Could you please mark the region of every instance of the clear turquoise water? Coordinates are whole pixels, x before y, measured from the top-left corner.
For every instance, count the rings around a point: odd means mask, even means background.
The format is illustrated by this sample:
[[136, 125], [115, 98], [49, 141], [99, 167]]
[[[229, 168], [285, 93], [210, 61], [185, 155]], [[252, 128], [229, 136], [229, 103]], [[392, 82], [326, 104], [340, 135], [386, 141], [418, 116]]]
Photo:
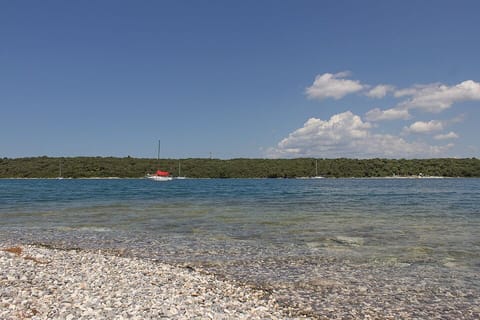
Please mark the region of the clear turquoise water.
[[375, 270], [375, 277], [385, 280], [393, 270], [399, 278], [420, 277], [431, 279], [432, 285], [443, 282], [447, 286], [454, 273], [455, 287], [480, 294], [480, 179], [335, 179], [301, 180], [284, 179], [180, 180], [159, 183], [141, 179], [85, 180], [8, 180], [0, 180], [0, 240], [4, 242], [24, 242], [50, 244], [68, 247], [127, 249], [132, 254], [174, 263], [198, 265], [224, 276], [266, 287], [283, 288], [291, 293], [311, 296], [320, 288], [305, 286], [319, 276], [319, 268], [345, 266], [364, 269], [364, 276], [371, 276], [370, 270]]

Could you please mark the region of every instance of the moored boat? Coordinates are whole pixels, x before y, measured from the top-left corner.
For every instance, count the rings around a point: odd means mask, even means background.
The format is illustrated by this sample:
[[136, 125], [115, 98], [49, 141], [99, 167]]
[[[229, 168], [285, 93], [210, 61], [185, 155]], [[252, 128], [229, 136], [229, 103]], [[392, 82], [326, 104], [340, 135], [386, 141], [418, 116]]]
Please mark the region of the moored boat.
[[[171, 177], [170, 172], [166, 171], [158, 170], [153, 174], [148, 174], [145, 176], [148, 180], [149, 179], [156, 181], [168, 181], [173, 180], [172, 175]], [[158, 142], [158, 146], [157, 161], [160, 161], [160, 139]]]
[[166, 171], [157, 170], [154, 174], [149, 174], [145, 177], [147, 178], [156, 181], [169, 181], [173, 179], [170, 175], [170, 173]]

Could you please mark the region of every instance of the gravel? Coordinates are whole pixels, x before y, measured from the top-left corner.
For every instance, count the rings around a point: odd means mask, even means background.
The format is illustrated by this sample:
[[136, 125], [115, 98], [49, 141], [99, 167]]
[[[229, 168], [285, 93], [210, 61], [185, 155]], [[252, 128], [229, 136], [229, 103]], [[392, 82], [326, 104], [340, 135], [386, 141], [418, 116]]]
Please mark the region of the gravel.
[[195, 270], [190, 267], [183, 268], [145, 259], [118, 256], [97, 252], [82, 250], [61, 250], [28, 245], [16, 246], [0, 246], [0, 319], [176, 319], [307, 319], [307, 316], [296, 316], [281, 308], [269, 292], [242, 285], [232, 281], [220, 280], [213, 275]]
[[[157, 255], [148, 256], [144, 252], [110, 248], [96, 249], [89, 248], [75, 249], [45, 245], [19, 245], [12, 241], [0, 242], [0, 319], [374, 319], [433, 319], [472, 320], [480, 319], [480, 275], [470, 268], [452, 268], [431, 263], [384, 261], [359, 263], [347, 259], [300, 257], [291, 260], [252, 256], [250, 260], [235, 260], [232, 256], [218, 264], [174, 261], [159, 260]], [[304, 272], [288, 278], [294, 270]]]

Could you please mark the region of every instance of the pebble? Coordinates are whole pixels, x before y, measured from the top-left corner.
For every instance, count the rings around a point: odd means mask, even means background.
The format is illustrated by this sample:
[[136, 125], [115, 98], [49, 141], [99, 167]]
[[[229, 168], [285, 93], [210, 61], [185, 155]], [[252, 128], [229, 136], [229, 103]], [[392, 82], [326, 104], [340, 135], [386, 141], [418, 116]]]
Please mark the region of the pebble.
[[[199, 263], [186, 259], [179, 262], [138, 254], [140, 249], [136, 246], [132, 254], [118, 256], [116, 250], [76, 249], [61, 247], [22, 245], [20, 254], [1, 250], [16, 244], [0, 242], [0, 319], [65, 319], [70, 316], [74, 319], [304, 319], [451, 319], [480, 320], [480, 273], [459, 269], [452, 270], [430, 263], [412, 263], [407, 265], [370, 261], [361, 262], [329, 257], [298, 257], [287, 259], [260, 255], [244, 260], [231, 255], [220, 263]], [[295, 277], [291, 277], [291, 270], [298, 271]]]
[[27, 245], [22, 247], [21, 255], [0, 250], [0, 319], [126, 319], [270, 319], [307, 319], [307, 316], [291, 316], [283, 311], [274, 300], [264, 291], [217, 279], [214, 275], [201, 273], [194, 270], [138, 258], [129, 258], [77, 250], [61, 250]]

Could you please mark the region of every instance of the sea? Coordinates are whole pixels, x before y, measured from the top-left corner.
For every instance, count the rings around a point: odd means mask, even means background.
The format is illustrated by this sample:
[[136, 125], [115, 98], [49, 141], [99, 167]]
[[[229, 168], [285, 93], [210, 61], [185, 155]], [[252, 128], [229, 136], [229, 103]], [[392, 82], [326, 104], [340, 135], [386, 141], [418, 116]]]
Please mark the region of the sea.
[[275, 297], [280, 304], [294, 314], [320, 318], [365, 318], [373, 316], [384, 318], [479, 319], [480, 312], [480, 179], [430, 178], [326, 179], [187, 179], [159, 182], [143, 179], [0, 179], [0, 244], [26, 243], [65, 249], [96, 250], [148, 259], [212, 273], [220, 278], [263, 290]]

